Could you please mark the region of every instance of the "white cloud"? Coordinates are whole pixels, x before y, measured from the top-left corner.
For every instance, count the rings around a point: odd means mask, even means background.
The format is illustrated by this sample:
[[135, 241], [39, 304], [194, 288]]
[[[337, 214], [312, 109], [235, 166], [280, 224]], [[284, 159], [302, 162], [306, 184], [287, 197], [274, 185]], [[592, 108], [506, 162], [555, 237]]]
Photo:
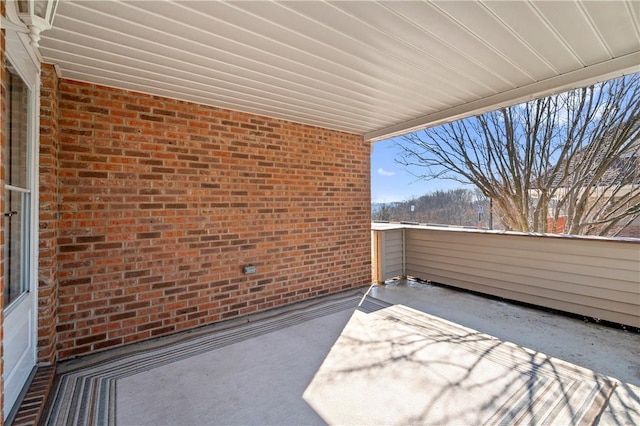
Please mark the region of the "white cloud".
[[383, 176], [391, 176], [395, 175], [395, 172], [393, 172], [387, 171], [382, 168], [378, 168], [377, 171], [377, 173]]

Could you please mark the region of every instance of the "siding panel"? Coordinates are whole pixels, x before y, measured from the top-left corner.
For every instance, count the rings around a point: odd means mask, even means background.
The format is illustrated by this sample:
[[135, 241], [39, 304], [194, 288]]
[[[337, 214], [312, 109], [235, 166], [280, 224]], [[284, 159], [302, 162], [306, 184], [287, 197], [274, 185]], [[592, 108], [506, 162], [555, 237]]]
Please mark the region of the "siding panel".
[[410, 276], [528, 303], [633, 326], [640, 327], [640, 242], [629, 240], [613, 240], [598, 238], [534, 235], [514, 233], [499, 233], [468, 230], [405, 226], [405, 273]]
[[377, 265], [374, 268], [374, 281], [381, 283], [387, 280], [395, 277], [404, 275], [404, 230], [401, 228], [377, 229], [375, 227], [372, 231], [373, 250], [374, 256], [373, 262]]

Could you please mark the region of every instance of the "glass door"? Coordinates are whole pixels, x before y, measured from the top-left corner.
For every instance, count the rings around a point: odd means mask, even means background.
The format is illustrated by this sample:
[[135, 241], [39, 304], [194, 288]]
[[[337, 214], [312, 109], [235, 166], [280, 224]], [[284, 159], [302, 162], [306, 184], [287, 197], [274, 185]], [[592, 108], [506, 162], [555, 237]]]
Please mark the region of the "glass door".
[[8, 308], [29, 290], [25, 278], [27, 256], [24, 249], [28, 243], [27, 232], [28, 210], [24, 210], [28, 203], [29, 192], [27, 179], [28, 173], [28, 111], [29, 89], [7, 59], [7, 111], [7, 141], [5, 155], [5, 210], [4, 214], [5, 236], [5, 271], [4, 308]]
[[36, 95], [7, 55], [6, 62], [5, 85], [6, 93], [5, 124], [6, 144], [3, 158], [5, 173], [5, 185], [4, 189], [5, 207], [3, 214], [4, 224], [4, 288], [3, 307], [4, 312], [3, 335], [4, 365], [4, 419], [11, 412], [36, 363], [36, 299], [32, 258], [34, 254], [32, 243], [32, 193], [36, 129], [35, 122]]

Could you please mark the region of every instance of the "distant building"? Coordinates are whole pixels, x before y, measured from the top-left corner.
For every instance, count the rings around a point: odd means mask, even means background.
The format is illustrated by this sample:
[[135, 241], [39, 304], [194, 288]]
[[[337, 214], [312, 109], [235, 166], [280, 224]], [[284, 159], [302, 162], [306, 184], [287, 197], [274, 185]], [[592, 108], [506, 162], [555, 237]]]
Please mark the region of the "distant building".
[[[628, 195], [631, 191], [638, 192], [640, 187], [640, 138], [634, 130], [636, 135], [633, 147], [629, 152], [621, 157], [599, 176], [595, 176], [596, 171], [584, 169], [578, 166], [584, 161], [595, 163], [603, 162], [606, 151], [602, 149], [593, 149], [586, 148], [582, 151], [577, 153], [555, 176], [553, 181], [548, 184], [548, 188], [556, 188], [550, 207], [550, 215], [555, 214], [556, 203], [566, 195], [569, 190], [581, 184], [585, 190], [590, 186], [588, 205], [592, 206], [598, 203], [614, 205], [614, 202]], [[563, 233], [568, 219], [566, 207], [555, 220], [553, 216], [547, 220], [547, 233]], [[640, 238], [640, 217], [637, 217], [631, 224], [617, 234], [618, 237], [627, 237]], [[542, 190], [535, 189], [530, 192], [530, 196], [535, 199], [541, 196]], [[638, 208], [638, 200], [629, 202], [628, 208]], [[619, 226], [621, 227], [628, 222], [623, 220]], [[615, 235], [615, 230], [611, 233]]]

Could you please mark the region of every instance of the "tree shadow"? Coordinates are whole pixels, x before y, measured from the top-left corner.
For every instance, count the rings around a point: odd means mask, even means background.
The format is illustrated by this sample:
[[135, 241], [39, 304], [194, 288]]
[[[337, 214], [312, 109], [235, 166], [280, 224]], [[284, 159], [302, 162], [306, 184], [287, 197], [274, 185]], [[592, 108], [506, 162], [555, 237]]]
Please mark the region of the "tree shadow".
[[[349, 386], [349, 380], [357, 380], [365, 375], [376, 381], [376, 374], [388, 375], [391, 367], [395, 365], [412, 372], [415, 379], [403, 377], [408, 387], [413, 389], [417, 380], [439, 386], [437, 393], [425, 392], [425, 398], [417, 404], [414, 399], [407, 416], [396, 420], [403, 424], [443, 424], [460, 423], [460, 418], [442, 411], [453, 395], [487, 395], [480, 403], [475, 421], [487, 424], [511, 424], [521, 422], [532, 424], [551, 421], [559, 414], [575, 424], [596, 421], [617, 383], [591, 371], [496, 338], [400, 305], [361, 314], [358, 327], [346, 327], [314, 379], [322, 377], [321, 386]], [[451, 356], [430, 357], [429, 353], [441, 353], [451, 348]], [[310, 393], [305, 392], [305, 398], [311, 406], [318, 405]], [[454, 356], [461, 351], [473, 355], [460, 360]], [[492, 365], [498, 371], [509, 371], [498, 377], [492, 374]], [[316, 389], [313, 380], [306, 391]], [[372, 393], [385, 386], [376, 384]], [[337, 419], [324, 419], [331, 423]]]

